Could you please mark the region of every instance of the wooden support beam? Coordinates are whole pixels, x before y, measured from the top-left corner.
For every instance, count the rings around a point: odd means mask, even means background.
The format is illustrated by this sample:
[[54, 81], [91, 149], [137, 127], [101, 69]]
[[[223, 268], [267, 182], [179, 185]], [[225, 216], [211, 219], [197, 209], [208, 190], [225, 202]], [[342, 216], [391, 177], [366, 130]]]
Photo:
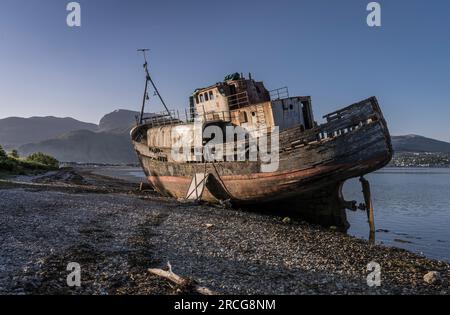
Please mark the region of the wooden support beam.
[[362, 187], [365, 202], [366, 206], [366, 210], [370, 229], [369, 240], [373, 244], [375, 240], [375, 234], [374, 213], [373, 205], [372, 201], [370, 187], [369, 181], [368, 181], [362, 176], [361, 175], [360, 180]]
[[141, 182], [139, 186], [139, 191], [153, 190], [153, 186], [148, 183], [142, 182]]

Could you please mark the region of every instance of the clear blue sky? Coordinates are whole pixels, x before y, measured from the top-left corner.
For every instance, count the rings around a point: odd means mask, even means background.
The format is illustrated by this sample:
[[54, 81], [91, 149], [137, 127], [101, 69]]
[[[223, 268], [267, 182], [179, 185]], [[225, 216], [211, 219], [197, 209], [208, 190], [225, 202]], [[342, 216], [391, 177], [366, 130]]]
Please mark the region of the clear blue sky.
[[[0, 0], [0, 118], [11, 116], [70, 116], [84, 121], [97, 122], [104, 114], [119, 108], [139, 110], [144, 81], [141, 56], [135, 50], [141, 47], [151, 48], [151, 72], [167, 102], [173, 108], [184, 108], [188, 103], [188, 96], [196, 88], [222, 80], [224, 75], [233, 72], [252, 72], [255, 78], [264, 80], [269, 89], [288, 85], [292, 95], [312, 95], [316, 118], [330, 111], [372, 95], [378, 96], [393, 135], [414, 133], [450, 141], [450, 0], [413, 0], [379, 1], [382, 8], [382, 27], [376, 29], [367, 27], [366, 21], [368, 0], [226, 1], [152, 1], [80, 0], [82, 12], [82, 27], [73, 29], [66, 26], [67, 0]], [[154, 100], [148, 110], [161, 110], [161, 106]]]

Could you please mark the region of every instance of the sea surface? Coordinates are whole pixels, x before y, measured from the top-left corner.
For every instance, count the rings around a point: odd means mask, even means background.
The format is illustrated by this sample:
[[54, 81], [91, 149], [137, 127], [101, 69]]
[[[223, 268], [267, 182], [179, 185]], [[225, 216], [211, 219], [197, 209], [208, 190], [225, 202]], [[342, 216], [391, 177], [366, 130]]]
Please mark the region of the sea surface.
[[[450, 169], [418, 168], [386, 168], [366, 176], [370, 183], [374, 207], [376, 235], [376, 241], [388, 245], [407, 249], [434, 259], [450, 261]], [[362, 211], [355, 212], [347, 211], [348, 220], [351, 225], [348, 233], [361, 238], [368, 238], [368, 226], [366, 213]], [[361, 187], [358, 179], [352, 179], [345, 183], [343, 192], [346, 200], [356, 200], [363, 203]]]
[[[436, 259], [450, 262], [450, 169], [416, 168], [386, 168], [366, 176], [370, 183], [374, 207], [376, 234], [376, 242], [389, 246], [400, 247]], [[357, 237], [367, 239], [370, 234], [365, 211], [358, 210], [357, 212], [347, 211], [348, 220], [351, 225], [348, 233]], [[99, 172], [109, 176], [117, 177], [136, 182], [145, 180], [143, 172], [138, 168], [118, 168], [100, 169]], [[358, 179], [352, 179], [345, 183], [343, 192], [346, 200], [355, 200], [359, 203], [364, 202], [360, 184]]]

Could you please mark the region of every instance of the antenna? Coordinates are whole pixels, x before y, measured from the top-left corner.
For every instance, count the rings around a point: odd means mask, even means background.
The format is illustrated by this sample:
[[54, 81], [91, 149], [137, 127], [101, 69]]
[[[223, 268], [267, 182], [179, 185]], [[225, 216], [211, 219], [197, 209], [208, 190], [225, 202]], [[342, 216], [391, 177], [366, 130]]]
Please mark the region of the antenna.
[[150, 51], [148, 50], [150, 49], [144, 48], [141, 49], [137, 49], [138, 52], [143, 52], [144, 58], [146, 61], [146, 51]]
[[151, 78], [148, 68], [148, 63], [146, 53], [149, 49], [144, 48], [142, 49], [137, 49], [138, 52], [142, 52], [144, 59], [145, 62], [143, 66], [145, 70], [146, 74], [146, 80], [144, 94], [143, 99], [140, 116], [139, 120], [140, 124], [142, 124], [143, 118], [144, 113], [145, 103], [148, 98], [147, 87], [148, 89], [148, 83], [149, 81], [152, 85], [156, 93], [167, 112], [168, 115], [171, 120], [173, 118], [172, 117], [167, 107], [158, 90], [156, 86]]

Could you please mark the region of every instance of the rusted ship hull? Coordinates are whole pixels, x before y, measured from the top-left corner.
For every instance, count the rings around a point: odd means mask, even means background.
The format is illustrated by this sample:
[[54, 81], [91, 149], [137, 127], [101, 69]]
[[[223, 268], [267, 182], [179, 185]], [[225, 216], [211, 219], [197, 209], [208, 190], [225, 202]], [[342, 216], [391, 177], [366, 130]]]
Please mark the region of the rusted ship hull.
[[247, 162], [181, 163], [159, 160], [151, 153], [156, 148], [149, 148], [143, 139], [137, 136], [149, 127], [144, 125], [138, 126], [132, 130], [133, 142], [141, 164], [151, 185], [161, 194], [177, 198], [185, 198], [194, 175], [198, 173], [205, 173], [209, 174], [205, 187], [200, 199], [209, 202], [217, 202], [221, 200], [228, 200], [235, 204], [258, 204], [292, 200], [311, 199], [315, 192], [328, 191], [330, 195], [340, 194], [340, 187], [345, 180], [372, 172], [386, 165], [392, 157], [392, 146], [387, 126], [376, 99], [373, 97], [326, 116], [328, 122], [312, 129], [304, 131], [298, 126], [280, 132], [280, 140], [279, 166], [276, 172], [266, 173], [260, 172], [260, 162]]

